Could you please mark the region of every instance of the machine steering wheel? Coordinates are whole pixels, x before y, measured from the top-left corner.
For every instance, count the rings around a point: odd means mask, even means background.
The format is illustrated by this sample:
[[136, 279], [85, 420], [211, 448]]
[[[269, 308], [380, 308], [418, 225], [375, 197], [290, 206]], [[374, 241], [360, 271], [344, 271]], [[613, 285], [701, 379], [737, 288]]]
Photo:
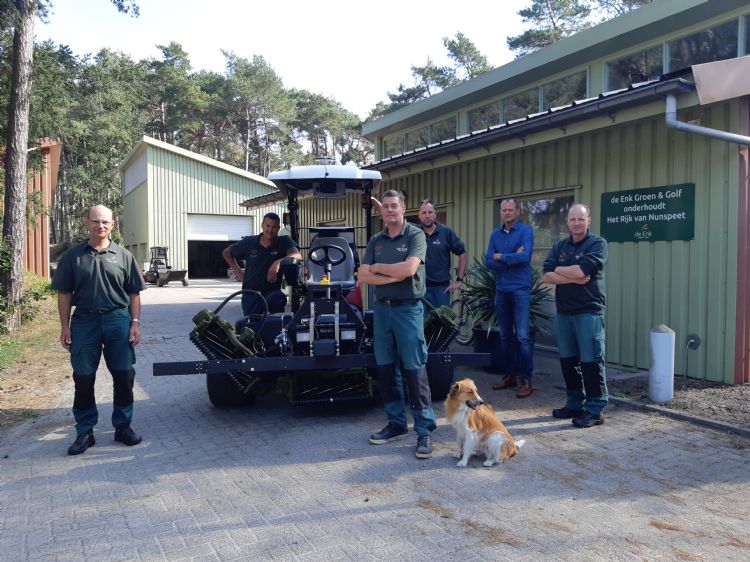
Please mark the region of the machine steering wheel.
[[[328, 272], [329, 272], [332, 267], [344, 262], [347, 256], [345, 252], [338, 246], [331, 244], [322, 244], [309, 253], [308, 257], [311, 262], [322, 267]], [[340, 254], [340, 258], [334, 259], [336, 255], [334, 252], [332, 258], [330, 250], [334, 250]]]

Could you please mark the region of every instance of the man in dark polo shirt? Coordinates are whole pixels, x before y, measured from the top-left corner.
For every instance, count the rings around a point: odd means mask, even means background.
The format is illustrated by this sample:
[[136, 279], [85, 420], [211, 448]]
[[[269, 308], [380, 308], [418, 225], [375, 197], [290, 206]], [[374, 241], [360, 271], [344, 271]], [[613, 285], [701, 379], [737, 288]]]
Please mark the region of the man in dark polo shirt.
[[557, 312], [555, 324], [561, 367], [566, 386], [566, 405], [552, 411], [554, 418], [571, 419], [576, 427], [587, 428], [605, 423], [602, 412], [608, 401], [604, 358], [605, 350], [604, 314], [606, 305], [604, 271], [608, 255], [607, 242], [602, 238], [589, 232], [591, 218], [589, 208], [585, 205], [576, 203], [570, 208], [566, 221], [571, 236], [557, 242], [551, 249], [544, 263], [544, 282], [556, 285], [555, 296]]
[[408, 432], [402, 379], [406, 378], [415, 431], [418, 437], [415, 454], [419, 459], [432, 457], [431, 434], [436, 426], [426, 369], [427, 349], [424, 335], [422, 298], [425, 290], [424, 262], [426, 253], [425, 234], [420, 228], [407, 222], [404, 217], [405, 208], [403, 195], [397, 191], [387, 191], [382, 197], [381, 214], [385, 227], [383, 231], [373, 236], [369, 242], [358, 275], [358, 282], [374, 285], [374, 345], [379, 385], [389, 423], [382, 431], [370, 435], [369, 442], [378, 445], [404, 438]]
[[132, 255], [125, 249], [110, 240], [110, 234], [115, 224], [112, 211], [103, 205], [98, 205], [90, 209], [86, 223], [89, 233], [88, 240], [69, 249], [60, 260], [51, 287], [58, 292], [58, 309], [61, 326], [60, 343], [70, 352], [75, 388], [73, 410], [77, 435], [75, 442], [67, 449], [70, 455], [79, 455], [95, 444], [93, 429], [98, 421], [98, 412], [95, 401], [95, 377], [102, 353], [113, 380], [114, 387], [112, 424], [115, 429], [114, 439], [129, 446], [141, 443], [141, 437], [132, 430], [135, 348], [140, 342], [140, 293], [145, 287], [142, 275]]
[[[257, 291], [262, 294], [268, 304], [268, 312], [283, 312], [287, 299], [281, 289], [282, 277], [279, 273], [281, 261], [284, 257], [302, 258], [295, 242], [288, 236], [279, 236], [280, 218], [276, 213], [267, 213], [262, 219], [262, 234], [246, 237], [224, 249], [222, 254], [227, 263], [234, 271], [237, 278], [242, 281], [242, 288]], [[243, 315], [264, 313], [265, 307], [259, 295], [248, 293], [242, 296]], [[242, 259], [246, 262], [244, 272], [239, 266], [236, 259]]]
[[[425, 299], [436, 307], [450, 304], [450, 296], [452, 292], [459, 288], [463, 280], [466, 267], [467, 258], [464, 244], [455, 232], [450, 228], [437, 222], [435, 209], [433, 203], [427, 199], [420, 202], [419, 217], [422, 228], [425, 233], [427, 247], [425, 263], [426, 277], [426, 288]], [[458, 256], [457, 275], [455, 281], [451, 282], [451, 253]]]

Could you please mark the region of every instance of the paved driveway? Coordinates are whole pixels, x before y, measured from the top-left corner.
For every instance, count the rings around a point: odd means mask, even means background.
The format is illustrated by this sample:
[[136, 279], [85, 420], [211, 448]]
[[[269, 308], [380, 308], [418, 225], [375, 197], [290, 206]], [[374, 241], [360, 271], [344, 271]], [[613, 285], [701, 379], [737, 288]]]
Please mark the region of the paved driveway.
[[[488, 390], [495, 377], [480, 371], [466, 371], [500, 412], [511, 432], [527, 441], [519, 456], [499, 467], [484, 468], [476, 457], [465, 470], [455, 467], [452, 430], [446, 426], [441, 404], [433, 459], [420, 461], [413, 456], [415, 437], [391, 445], [369, 446], [367, 435], [385, 424], [380, 407], [341, 411], [293, 409], [277, 396], [262, 398], [251, 409], [219, 410], [210, 406], [201, 376], [152, 377], [153, 361], [202, 359], [187, 339], [193, 313], [202, 308], [214, 308], [238, 284], [195, 281], [188, 287], [149, 288], [143, 295], [143, 343], [138, 350], [134, 428], [144, 436], [144, 443], [131, 449], [114, 442], [110, 425], [111, 387], [106, 371], [100, 370], [97, 393], [101, 404], [96, 446], [80, 456], [68, 457], [65, 450], [74, 437], [69, 395], [62, 398], [61, 407], [18, 429], [0, 448], [0, 558], [5, 561], [28, 560], [322, 560], [749, 560], [750, 453], [748, 440], [647, 413], [610, 406], [605, 426], [582, 431], [549, 416], [550, 409], [563, 403], [556, 363], [539, 359], [535, 395], [520, 401], [512, 393]], [[239, 315], [238, 305], [228, 305], [228, 318]]]

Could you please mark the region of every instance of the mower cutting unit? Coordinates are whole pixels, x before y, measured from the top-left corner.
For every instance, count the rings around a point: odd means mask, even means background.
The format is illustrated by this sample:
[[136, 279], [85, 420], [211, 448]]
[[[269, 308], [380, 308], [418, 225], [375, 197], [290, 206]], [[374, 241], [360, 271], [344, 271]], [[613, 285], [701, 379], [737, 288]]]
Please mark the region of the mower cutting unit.
[[[362, 299], [356, 284], [356, 271], [359, 264], [358, 252], [370, 238], [371, 194], [380, 179], [380, 173], [347, 166], [317, 165], [296, 167], [268, 175], [280, 191], [250, 200], [249, 206], [260, 206], [287, 199], [292, 239], [299, 240], [298, 201], [299, 197], [343, 198], [348, 191], [363, 194], [366, 227], [308, 227], [310, 246], [301, 248], [306, 251], [306, 263], [290, 258], [283, 258], [280, 271], [291, 290], [291, 303], [285, 312], [249, 315], [233, 325], [220, 317], [220, 312], [227, 303], [247, 291], [238, 291], [228, 297], [214, 311], [204, 310], [196, 313], [190, 339], [207, 357], [207, 361], [164, 363], [154, 363], [154, 376], [205, 373], [209, 397], [214, 406], [237, 406], [251, 403], [258, 396], [273, 391], [284, 393], [293, 404], [312, 404], [370, 400], [378, 394], [373, 347], [373, 311], [362, 307]], [[427, 369], [433, 400], [445, 398], [451, 384], [456, 365], [481, 366], [489, 364], [489, 354], [449, 353], [448, 349], [458, 330], [455, 315], [449, 307], [434, 309], [425, 302], [425, 334], [429, 352]], [[357, 230], [366, 230], [366, 239], [357, 244]]]

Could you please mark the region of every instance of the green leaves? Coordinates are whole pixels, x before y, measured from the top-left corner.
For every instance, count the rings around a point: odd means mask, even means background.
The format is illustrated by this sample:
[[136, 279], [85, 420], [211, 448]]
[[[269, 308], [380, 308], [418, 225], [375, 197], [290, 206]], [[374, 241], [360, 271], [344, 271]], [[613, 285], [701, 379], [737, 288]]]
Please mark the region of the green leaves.
[[507, 37], [507, 44], [510, 50], [520, 57], [557, 42], [561, 39], [578, 33], [596, 23], [624, 13], [651, 2], [653, 0], [532, 0], [530, 7], [517, 11], [525, 24], [530, 24], [529, 28], [519, 35]]
[[[475, 258], [472, 266], [468, 271], [459, 294], [473, 313], [473, 318], [486, 324], [488, 331], [498, 324], [494, 304], [496, 288], [495, 275], [485, 264]], [[550, 311], [550, 306], [554, 299], [548, 286], [543, 284], [540, 272], [533, 268], [530, 304], [530, 318], [532, 329], [547, 334], [551, 333], [551, 325], [552, 315]]]

